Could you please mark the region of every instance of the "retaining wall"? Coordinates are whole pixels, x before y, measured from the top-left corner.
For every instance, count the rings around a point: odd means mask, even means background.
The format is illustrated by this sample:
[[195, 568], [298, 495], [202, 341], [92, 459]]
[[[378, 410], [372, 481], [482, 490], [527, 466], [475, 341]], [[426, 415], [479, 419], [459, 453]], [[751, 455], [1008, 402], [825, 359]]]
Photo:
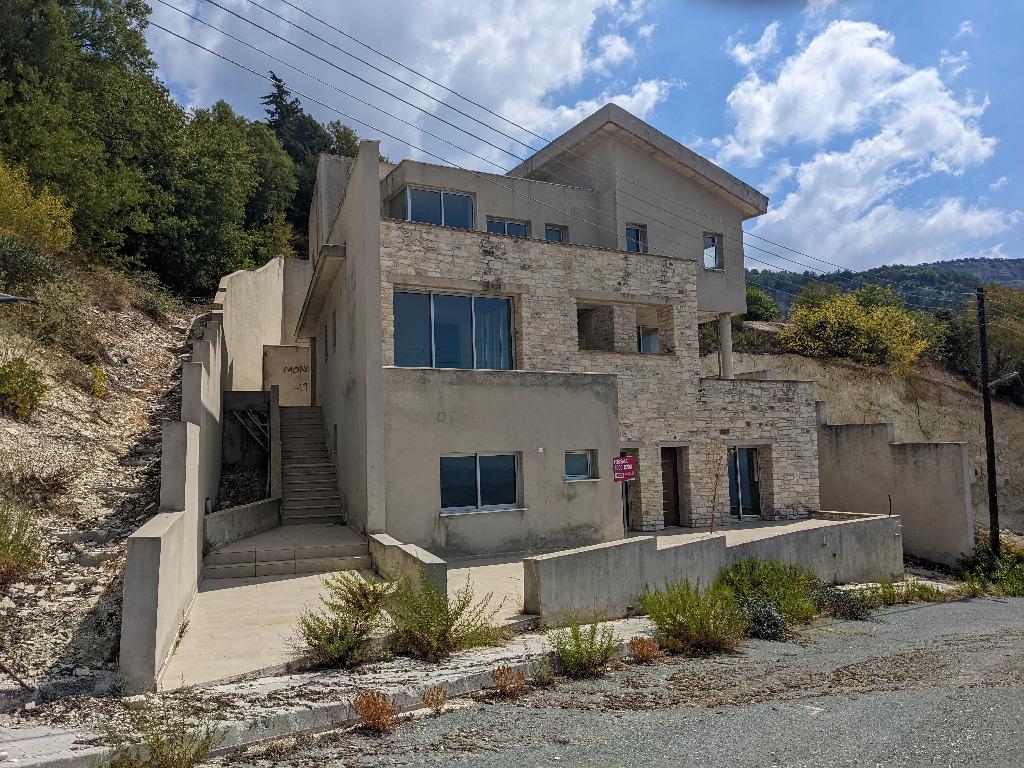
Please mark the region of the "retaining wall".
[[205, 540], [212, 546], [220, 546], [257, 533], [280, 526], [280, 499], [269, 498], [263, 500], [222, 510], [208, 515], [204, 519]]
[[403, 543], [386, 534], [373, 534], [368, 536], [369, 551], [374, 568], [380, 574], [390, 579], [409, 578], [414, 585], [419, 583], [421, 573], [425, 573], [430, 583], [443, 594], [447, 594], [447, 562], [418, 546]]

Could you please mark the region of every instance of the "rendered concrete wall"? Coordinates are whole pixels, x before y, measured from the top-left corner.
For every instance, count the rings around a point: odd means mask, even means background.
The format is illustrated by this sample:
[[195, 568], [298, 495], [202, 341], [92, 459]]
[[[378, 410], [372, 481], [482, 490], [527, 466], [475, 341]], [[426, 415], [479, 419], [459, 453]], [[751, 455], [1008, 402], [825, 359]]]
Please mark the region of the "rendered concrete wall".
[[212, 321], [207, 324], [202, 340], [193, 341], [191, 361], [182, 364], [182, 386], [181, 421], [198, 425], [201, 441], [197, 507], [204, 512], [215, 508], [218, 494], [221, 469], [223, 399], [220, 385], [224, 338], [220, 324]]
[[838, 524], [792, 531], [782, 528], [778, 534], [746, 542], [728, 544], [725, 533], [696, 536], [678, 545], [658, 549], [655, 537], [639, 536], [598, 545], [524, 558], [524, 609], [554, 623], [572, 615], [615, 618], [630, 614], [644, 592], [686, 579], [693, 584], [709, 585], [720, 572], [736, 561], [752, 557], [799, 563], [813, 568], [823, 580], [836, 583], [873, 581], [899, 577], [903, 571], [903, 551], [899, 517], [858, 516], [832, 513], [829, 518], [843, 521]]
[[422, 548], [411, 544], [405, 544], [386, 534], [371, 534], [368, 538], [369, 553], [375, 570], [386, 578], [395, 579], [407, 578], [415, 585], [419, 585], [421, 574], [425, 574], [429, 582], [442, 594], [447, 594], [447, 562]]
[[271, 498], [218, 511], [205, 516], [204, 521], [205, 540], [211, 545], [220, 546], [257, 533], [280, 526], [280, 499]]
[[[390, 470], [387, 477], [387, 531], [396, 537], [444, 555], [506, 552], [611, 540], [622, 535], [622, 507], [620, 489], [611, 479], [611, 460], [619, 454], [616, 377], [600, 374], [400, 368], [384, 368], [385, 414], [385, 461]], [[440, 456], [453, 453], [507, 453], [519, 455], [520, 509], [441, 514], [440, 485]], [[564, 481], [564, 454], [570, 450], [595, 450], [597, 479], [571, 482]]]
[[265, 345], [263, 363], [263, 390], [268, 391], [275, 385], [280, 387], [280, 406], [310, 406], [311, 383], [310, 350], [309, 346], [281, 346]]
[[866, 514], [888, 514], [890, 510], [903, 520], [904, 550], [909, 554], [951, 566], [960, 555], [971, 551], [975, 543], [967, 444], [963, 443], [897, 443], [893, 424], [833, 425], [825, 423], [819, 427], [818, 455], [822, 505], [826, 508]]

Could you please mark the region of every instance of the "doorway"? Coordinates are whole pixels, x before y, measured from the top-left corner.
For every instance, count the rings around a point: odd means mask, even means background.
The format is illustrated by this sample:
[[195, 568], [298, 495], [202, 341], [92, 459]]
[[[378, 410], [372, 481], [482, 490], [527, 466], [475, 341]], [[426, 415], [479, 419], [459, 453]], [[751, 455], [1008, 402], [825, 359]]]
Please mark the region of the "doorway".
[[730, 509], [731, 515], [739, 520], [745, 517], [760, 517], [761, 511], [758, 449], [754, 447], [743, 447], [731, 446], [728, 450], [728, 462]]
[[677, 527], [681, 525], [681, 509], [679, 487], [680, 472], [679, 449], [675, 447], [661, 447], [661, 461], [663, 496], [663, 514], [665, 527]]

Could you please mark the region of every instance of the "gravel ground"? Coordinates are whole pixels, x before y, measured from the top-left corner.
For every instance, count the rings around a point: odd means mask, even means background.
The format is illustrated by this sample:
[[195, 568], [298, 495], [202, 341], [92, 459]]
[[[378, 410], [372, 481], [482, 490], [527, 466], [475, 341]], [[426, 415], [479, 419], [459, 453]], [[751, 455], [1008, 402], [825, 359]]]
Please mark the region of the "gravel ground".
[[439, 717], [417, 716], [382, 738], [356, 732], [336, 732], [295, 744], [281, 743], [256, 753], [221, 759], [232, 766], [459, 766], [496, 768], [569, 764], [611, 766], [830, 766], [1019, 766], [1024, 764], [1024, 600], [983, 599], [936, 605], [919, 604], [888, 609], [871, 622], [829, 622], [806, 630], [798, 643], [749, 642], [737, 655], [704, 659], [671, 658], [654, 665], [621, 667], [603, 680], [560, 684], [532, 692], [516, 701], [463, 700]]

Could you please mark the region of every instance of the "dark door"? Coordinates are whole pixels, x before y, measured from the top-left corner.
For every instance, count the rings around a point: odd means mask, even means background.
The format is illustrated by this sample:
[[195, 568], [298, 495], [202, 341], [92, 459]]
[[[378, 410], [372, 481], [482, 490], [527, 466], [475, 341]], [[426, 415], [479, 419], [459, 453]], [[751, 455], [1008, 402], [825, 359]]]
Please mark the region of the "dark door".
[[679, 482], [678, 469], [678, 452], [676, 448], [668, 447], [662, 447], [661, 452], [662, 480], [663, 484], [663, 503], [664, 525], [668, 527], [680, 526]]
[[745, 516], [759, 516], [761, 512], [759, 488], [759, 471], [758, 452], [756, 447], [730, 447], [728, 457], [730, 509], [731, 514], [739, 519]]

